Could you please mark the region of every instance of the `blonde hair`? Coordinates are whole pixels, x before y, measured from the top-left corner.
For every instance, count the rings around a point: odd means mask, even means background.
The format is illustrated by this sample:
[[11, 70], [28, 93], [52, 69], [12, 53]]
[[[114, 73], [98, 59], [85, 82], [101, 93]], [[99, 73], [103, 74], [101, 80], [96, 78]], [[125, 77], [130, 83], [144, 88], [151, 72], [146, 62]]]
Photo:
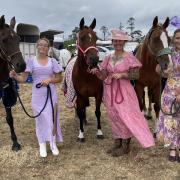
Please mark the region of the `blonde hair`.
[[36, 47], [39, 43], [39, 42], [43, 40], [47, 42], [48, 46], [49, 49], [50, 45], [50, 41], [46, 38], [43, 37], [43, 38], [38, 39], [37, 43], [36, 41]]

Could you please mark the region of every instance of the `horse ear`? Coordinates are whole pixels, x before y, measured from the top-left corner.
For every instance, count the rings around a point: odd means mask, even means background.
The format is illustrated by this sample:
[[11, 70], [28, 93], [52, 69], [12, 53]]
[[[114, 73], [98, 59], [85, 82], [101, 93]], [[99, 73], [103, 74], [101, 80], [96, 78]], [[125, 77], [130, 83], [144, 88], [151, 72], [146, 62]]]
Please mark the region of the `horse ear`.
[[84, 26], [84, 16], [81, 20], [79, 25], [80, 29], [81, 30]]
[[170, 22], [169, 17], [167, 17], [163, 25], [164, 28], [166, 29], [169, 25]]
[[13, 30], [14, 29], [16, 22], [15, 17], [13, 17], [10, 22], [10, 26]]
[[95, 28], [96, 24], [96, 20], [95, 17], [92, 23], [91, 22], [90, 28], [93, 30]]
[[153, 27], [156, 27], [158, 24], [158, 16], [156, 16], [153, 21]]
[[3, 14], [0, 19], [0, 29], [2, 29], [3, 28], [5, 24], [5, 19]]

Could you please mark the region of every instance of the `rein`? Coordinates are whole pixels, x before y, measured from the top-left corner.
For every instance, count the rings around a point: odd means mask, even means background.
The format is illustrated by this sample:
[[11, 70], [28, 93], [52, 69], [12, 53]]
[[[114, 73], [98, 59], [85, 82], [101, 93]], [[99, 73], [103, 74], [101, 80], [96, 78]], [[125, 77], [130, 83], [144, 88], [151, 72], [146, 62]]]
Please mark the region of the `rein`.
[[[118, 85], [116, 90], [115, 97], [115, 101], [117, 104], [121, 104], [124, 100], [124, 98], [122, 94], [120, 83], [120, 80], [117, 80]], [[112, 79], [111, 83], [106, 83], [104, 82], [105, 85], [111, 85], [111, 106], [113, 106], [114, 93], [113, 92], [113, 86], [112, 86], [115, 79]], [[121, 98], [121, 100], [119, 101], [117, 100], [118, 92], [120, 92]]]
[[[36, 115], [34, 115], [34, 116], [29, 114], [25, 108], [19, 95], [19, 94], [17, 90], [17, 95], [21, 105], [26, 115], [31, 118], [35, 118], [39, 117], [45, 108], [47, 104], [49, 98], [50, 98], [52, 110], [53, 120], [53, 124], [54, 122], [54, 110], [53, 105], [52, 94], [51, 89], [49, 85], [47, 85], [47, 94], [45, 102], [43, 107], [40, 112]], [[42, 87], [41, 83], [37, 83], [39, 84], [36, 84], [36, 88], [41, 88]]]
[[[120, 83], [120, 80], [117, 80], [118, 85], [116, 91], [115, 97], [115, 101], [117, 104], [121, 104], [124, 100], [124, 98], [122, 94]], [[113, 89], [112, 85], [115, 79], [113, 79], [112, 78], [111, 83], [106, 83], [104, 80], [104, 84], [107, 85], [111, 85], [111, 106], [113, 106], [113, 100], [114, 98]], [[121, 100], [119, 101], [117, 100], [118, 92], [119, 91], [121, 96]], [[108, 64], [111, 56], [110, 55], [107, 61], [106, 68], [107, 69]]]

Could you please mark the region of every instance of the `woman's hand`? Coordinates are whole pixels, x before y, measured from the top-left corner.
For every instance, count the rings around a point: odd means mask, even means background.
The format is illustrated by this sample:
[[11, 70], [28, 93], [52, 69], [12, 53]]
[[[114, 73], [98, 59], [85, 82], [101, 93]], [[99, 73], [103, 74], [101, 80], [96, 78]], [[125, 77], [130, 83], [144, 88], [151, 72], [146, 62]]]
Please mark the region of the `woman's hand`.
[[122, 77], [122, 73], [115, 73], [111, 75], [111, 78], [117, 79], [121, 79]]
[[90, 70], [90, 73], [95, 74], [95, 75], [99, 73], [100, 70], [98, 68], [94, 68]]
[[179, 104], [180, 102], [180, 93], [177, 97], [176, 95], [176, 100]]
[[40, 83], [44, 86], [48, 86], [51, 82], [51, 78], [48, 79], [44, 80]]
[[158, 74], [160, 74], [161, 70], [161, 66], [159, 64], [155, 67], [157, 68], [155, 69]]
[[13, 70], [12, 71], [11, 70], [9, 74], [10, 78], [16, 79], [14, 80], [17, 80], [17, 76], [18, 76], [16, 72]]

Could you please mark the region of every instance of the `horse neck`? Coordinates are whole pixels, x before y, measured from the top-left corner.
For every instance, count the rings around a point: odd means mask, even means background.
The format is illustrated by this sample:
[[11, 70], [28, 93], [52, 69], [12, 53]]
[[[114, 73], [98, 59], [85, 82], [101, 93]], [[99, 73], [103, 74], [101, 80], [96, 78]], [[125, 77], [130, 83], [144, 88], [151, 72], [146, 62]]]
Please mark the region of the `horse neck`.
[[9, 71], [7, 63], [1, 58], [0, 59], [0, 63], [1, 61], [0, 66], [0, 82], [8, 78], [9, 76]]
[[143, 44], [142, 49], [142, 56], [141, 54], [142, 58], [141, 56], [142, 62], [141, 60], [142, 65], [150, 69], [152, 68], [154, 70], [156, 66], [157, 65], [156, 60], [155, 58], [149, 50], [147, 43], [147, 39], [146, 39]]
[[78, 50], [78, 54], [77, 61], [78, 67], [81, 72], [86, 72], [87, 73], [88, 66], [87, 66], [85, 58], [83, 54], [79, 51]]

